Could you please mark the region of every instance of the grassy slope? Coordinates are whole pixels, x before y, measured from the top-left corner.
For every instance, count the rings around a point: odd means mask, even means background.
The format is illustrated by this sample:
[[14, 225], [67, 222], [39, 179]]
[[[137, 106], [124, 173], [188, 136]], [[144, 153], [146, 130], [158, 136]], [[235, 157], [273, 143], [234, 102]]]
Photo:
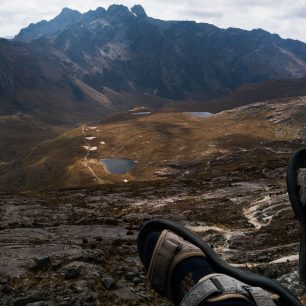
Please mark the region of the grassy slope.
[[[265, 146], [265, 142], [277, 142], [301, 138], [301, 127], [305, 126], [303, 112], [306, 107], [306, 99], [302, 98], [289, 101], [285, 101], [239, 108], [233, 111], [224, 112], [209, 118], [198, 118], [182, 113], [154, 113], [149, 116], [140, 116], [126, 115], [106, 122], [98, 126], [96, 130], [85, 130], [86, 136], [93, 136], [97, 138], [88, 142], [92, 146], [97, 146], [99, 150], [89, 153], [88, 164], [103, 183], [121, 182], [125, 179], [132, 180], [153, 180], [158, 179], [154, 172], [172, 163], [183, 163], [202, 159], [212, 154], [225, 153], [238, 148], [248, 149]], [[31, 189], [62, 188], [78, 186], [88, 186], [98, 184], [91, 172], [83, 164], [86, 151], [83, 147], [85, 143], [81, 126], [66, 132], [35, 147], [21, 162], [9, 165], [5, 174], [1, 176], [1, 185], [7, 188], [12, 185], [17, 189]], [[128, 174], [120, 176], [107, 174], [102, 166], [98, 162], [99, 158], [117, 157], [126, 158], [138, 161], [137, 168]], [[99, 143], [104, 141], [105, 145]]]
[[13, 160], [24, 158], [25, 154], [29, 152], [32, 148], [40, 142], [48, 138], [53, 138], [64, 131], [65, 127], [57, 127], [51, 126], [38, 120], [36, 120], [29, 116], [19, 115], [14, 115], [12, 116], [0, 116], [0, 163], [4, 163], [9, 162]]

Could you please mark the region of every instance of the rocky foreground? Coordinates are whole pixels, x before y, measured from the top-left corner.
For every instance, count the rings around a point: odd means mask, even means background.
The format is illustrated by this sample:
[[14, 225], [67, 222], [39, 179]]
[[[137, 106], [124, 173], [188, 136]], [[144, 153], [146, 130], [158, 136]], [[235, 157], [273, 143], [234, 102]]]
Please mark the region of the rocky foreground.
[[285, 181], [287, 160], [292, 152], [303, 145], [300, 141], [264, 143], [261, 147], [250, 149], [234, 148], [231, 152], [211, 155], [197, 162], [167, 165], [164, 170], [165, 180], [161, 181], [100, 186], [96, 188], [50, 191], [42, 193], [0, 194], [0, 305], [7, 305], [142, 305], [168, 305], [148, 289], [136, 249], [136, 239], [139, 227], [146, 221], [155, 218], [171, 219], [186, 225], [207, 240], [218, 253], [233, 264], [246, 268], [279, 280], [283, 284], [296, 292], [302, 299], [306, 292], [298, 280], [298, 266], [299, 230], [287, 197]]

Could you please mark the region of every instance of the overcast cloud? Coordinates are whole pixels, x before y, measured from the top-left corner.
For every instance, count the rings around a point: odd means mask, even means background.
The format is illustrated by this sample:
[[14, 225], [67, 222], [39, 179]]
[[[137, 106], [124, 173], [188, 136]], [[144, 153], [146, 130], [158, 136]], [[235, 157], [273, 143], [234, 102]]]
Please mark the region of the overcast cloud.
[[202, 0], [125, 0], [118, 1], [98, 0], [30, 0], [25, 1], [15, 0], [0, 0], [0, 37], [12, 36], [18, 33], [20, 29], [26, 26], [30, 23], [39, 21], [43, 19], [49, 20], [56, 16], [64, 6], [84, 12], [101, 6], [105, 8], [114, 3], [119, 3], [131, 7], [135, 4], [141, 4], [145, 9], [148, 15], [152, 17], [168, 20], [194, 20], [200, 22], [210, 23], [223, 28], [236, 27], [246, 29], [262, 28], [270, 32], [279, 34], [285, 38], [289, 38], [298, 39], [306, 42], [306, 4], [305, 0]]

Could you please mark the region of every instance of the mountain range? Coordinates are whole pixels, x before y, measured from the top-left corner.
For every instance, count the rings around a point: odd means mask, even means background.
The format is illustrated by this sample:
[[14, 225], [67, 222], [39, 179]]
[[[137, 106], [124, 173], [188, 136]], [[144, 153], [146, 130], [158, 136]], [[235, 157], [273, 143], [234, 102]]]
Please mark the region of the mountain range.
[[[53, 123], [60, 124], [96, 121], [111, 115], [139, 106], [158, 108], [176, 104], [185, 105], [194, 101], [204, 109], [208, 101], [217, 100], [231, 93], [244, 84], [268, 82], [272, 80], [290, 80], [306, 77], [306, 44], [295, 40], [285, 39], [260, 29], [249, 31], [233, 28], [221, 29], [209, 24], [190, 21], [165, 21], [148, 17], [144, 9], [139, 5], [129, 8], [122, 5], [112, 5], [108, 9], [100, 8], [82, 14], [77, 11], [66, 8], [54, 19], [33, 24], [24, 29], [12, 40], [0, 39], [0, 115], [6, 115], [22, 113]], [[300, 82], [300, 89], [305, 90], [304, 82]]]

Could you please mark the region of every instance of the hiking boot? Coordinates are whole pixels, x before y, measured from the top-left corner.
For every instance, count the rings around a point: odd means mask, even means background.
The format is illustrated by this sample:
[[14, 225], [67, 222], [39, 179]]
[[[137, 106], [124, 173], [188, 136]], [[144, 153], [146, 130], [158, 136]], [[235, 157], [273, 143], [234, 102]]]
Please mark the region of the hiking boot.
[[276, 282], [256, 274], [238, 269], [227, 264], [212, 250], [210, 246], [189, 230], [173, 222], [161, 220], [154, 220], [145, 224], [140, 231], [138, 238], [138, 248], [140, 257], [147, 273], [147, 277], [153, 289], [176, 305], [186, 306], [201, 305], [219, 306], [223, 305], [244, 306], [274, 306], [278, 305], [285, 306], [291, 306], [301, 305], [295, 296]]

